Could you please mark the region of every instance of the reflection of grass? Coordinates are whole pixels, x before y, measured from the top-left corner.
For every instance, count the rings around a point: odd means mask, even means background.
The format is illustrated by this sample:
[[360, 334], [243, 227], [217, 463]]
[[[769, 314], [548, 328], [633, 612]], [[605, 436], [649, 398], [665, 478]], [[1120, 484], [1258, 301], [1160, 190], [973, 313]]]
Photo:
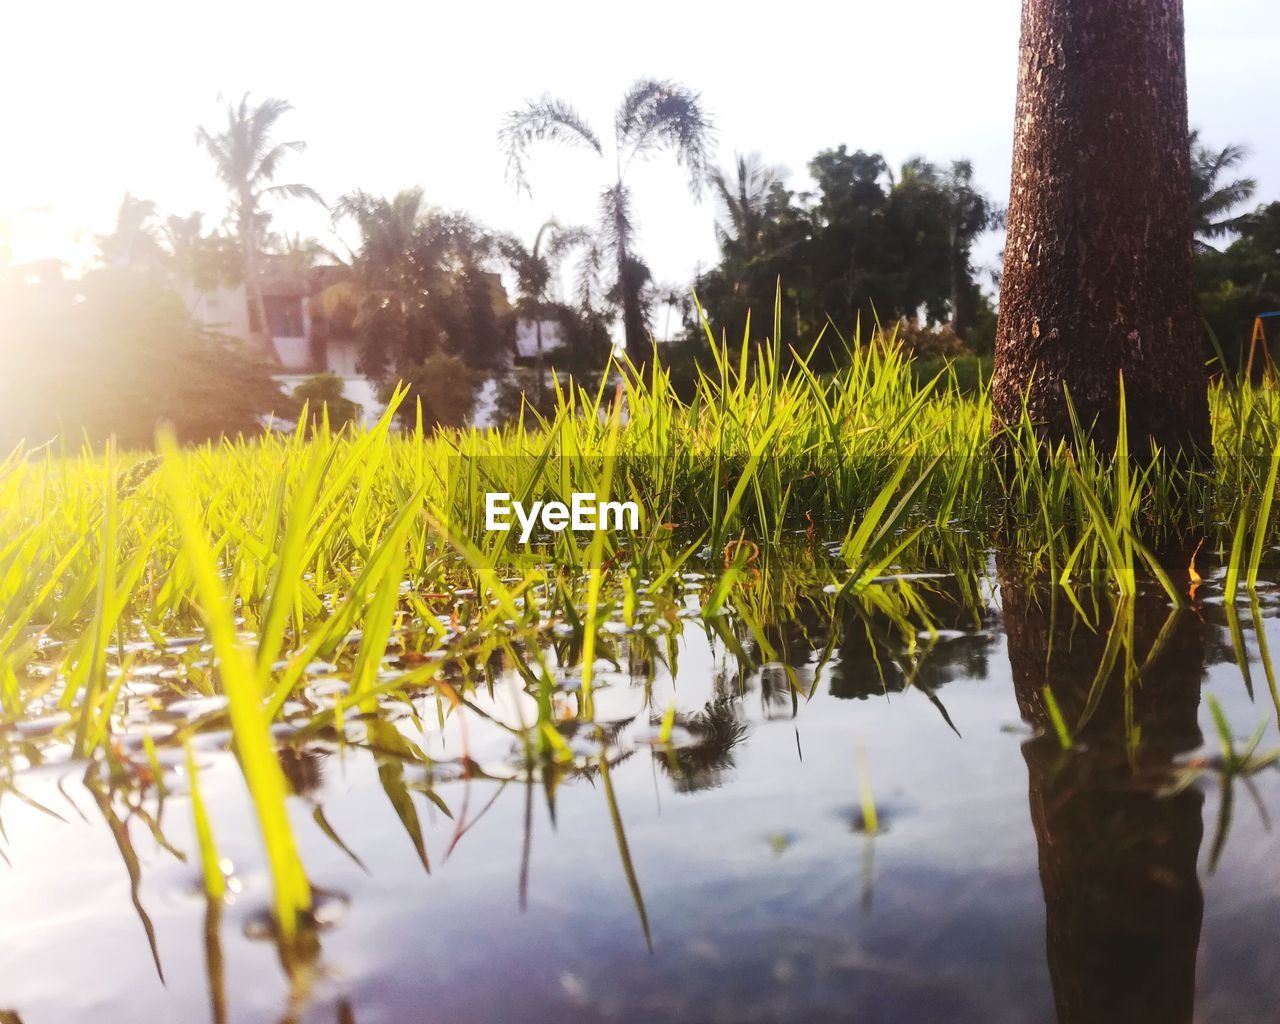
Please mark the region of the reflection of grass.
[[1046, 684], [1043, 689], [1043, 697], [1048, 714], [1061, 748], [1065, 751], [1070, 751], [1074, 744], [1070, 731], [1050, 686]]
[[1264, 823], [1269, 827], [1269, 817], [1252, 780], [1255, 775], [1280, 763], [1280, 748], [1261, 754], [1257, 751], [1269, 722], [1264, 718], [1242, 748], [1237, 747], [1230, 727], [1219, 703], [1213, 694], [1206, 694], [1206, 700], [1219, 740], [1221, 753], [1218, 758], [1196, 758], [1179, 770], [1174, 780], [1173, 791], [1183, 790], [1204, 776], [1218, 779], [1221, 790], [1219, 812], [1209, 859], [1209, 872], [1215, 871], [1225, 847], [1233, 818], [1235, 783], [1242, 783], [1252, 798]]

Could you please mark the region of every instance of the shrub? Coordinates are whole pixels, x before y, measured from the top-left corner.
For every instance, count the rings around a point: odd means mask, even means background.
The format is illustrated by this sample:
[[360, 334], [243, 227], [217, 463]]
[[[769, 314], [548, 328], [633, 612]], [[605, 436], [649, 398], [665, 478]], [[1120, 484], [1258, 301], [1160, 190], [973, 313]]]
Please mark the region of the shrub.
[[[434, 354], [419, 363], [408, 365], [400, 375], [400, 383], [408, 386], [409, 393], [398, 414], [403, 425], [412, 425], [415, 421], [417, 403], [421, 402], [424, 424], [429, 426], [460, 427], [467, 425], [473, 412], [479, 381], [477, 375], [458, 355]], [[394, 389], [394, 383], [389, 383], [380, 388], [380, 397], [384, 402], [389, 400]]]
[[990, 356], [963, 355], [953, 358], [917, 359], [911, 363], [917, 385], [922, 385], [949, 368], [954, 375], [958, 392], [965, 394], [972, 394], [977, 392], [989, 382], [992, 370], [992, 360]]
[[877, 340], [885, 344], [891, 340], [901, 345], [907, 353], [921, 360], [937, 360], [973, 355], [972, 350], [958, 337], [950, 324], [925, 325], [912, 318], [902, 318], [894, 328], [887, 329], [883, 334], [877, 334]]
[[343, 396], [344, 384], [342, 379], [332, 373], [325, 372], [311, 376], [297, 386], [292, 395], [297, 405], [297, 415], [301, 416], [303, 403], [307, 403], [309, 423], [314, 427], [321, 422], [322, 410], [327, 408], [329, 423], [335, 430], [358, 420], [361, 411], [359, 405]]

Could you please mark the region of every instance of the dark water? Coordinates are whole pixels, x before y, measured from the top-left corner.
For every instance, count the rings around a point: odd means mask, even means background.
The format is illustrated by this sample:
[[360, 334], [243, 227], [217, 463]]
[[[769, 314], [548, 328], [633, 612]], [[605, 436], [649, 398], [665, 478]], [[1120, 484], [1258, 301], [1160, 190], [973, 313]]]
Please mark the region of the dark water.
[[[211, 908], [202, 893], [188, 800], [178, 780], [160, 808], [152, 791], [126, 780], [104, 781], [46, 748], [48, 763], [16, 772], [0, 800], [8, 865], [0, 868], [0, 1006], [27, 1024], [70, 1021], [726, 1021], [1077, 1022], [1274, 1021], [1280, 1010], [1275, 934], [1280, 915], [1280, 849], [1267, 821], [1280, 811], [1280, 777], [1274, 768], [1227, 779], [1206, 694], [1217, 698], [1239, 746], [1261, 721], [1270, 721], [1258, 755], [1280, 744], [1260, 642], [1280, 652], [1275, 593], [1235, 612], [1246, 664], [1238, 664], [1228, 612], [1210, 580], [1189, 610], [1175, 614], [1162, 595], [1146, 594], [1118, 613], [1114, 599], [1083, 600], [1086, 623], [1063, 597], [1000, 579], [993, 560], [976, 609], [956, 599], [955, 580], [917, 582], [938, 631], [912, 648], [900, 622], [804, 601], [754, 635], [729, 616], [718, 631], [688, 618], [667, 646], [620, 638], [599, 666], [596, 716], [606, 727], [565, 732], [578, 760], [565, 770], [527, 772], [508, 732], [474, 713], [440, 731], [434, 699], [399, 709], [393, 724], [347, 720], [341, 732], [286, 739], [295, 822], [312, 882], [330, 893], [310, 953], [283, 966], [262, 916], [269, 892], [239, 771], [215, 732], [201, 746], [202, 784], [221, 854], [234, 865], [235, 897]], [[495, 661], [494, 689], [476, 704], [509, 725], [534, 714], [516, 673]], [[1048, 682], [1068, 723], [1088, 719], [1065, 754], [1050, 724], [1043, 688]], [[679, 712], [671, 748], [653, 746], [660, 716], [673, 701]], [[870, 780], [880, 829], [870, 835], [860, 796], [861, 771]], [[575, 673], [566, 669], [561, 705], [576, 706]], [[1112, 641], [1115, 667], [1094, 686]]]

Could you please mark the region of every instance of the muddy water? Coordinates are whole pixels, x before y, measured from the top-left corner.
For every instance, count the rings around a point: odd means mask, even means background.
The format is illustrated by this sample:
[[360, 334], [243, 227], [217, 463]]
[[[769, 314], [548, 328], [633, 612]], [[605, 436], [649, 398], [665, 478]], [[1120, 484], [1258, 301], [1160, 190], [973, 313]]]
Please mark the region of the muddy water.
[[[269, 886], [239, 771], [214, 718], [199, 745], [203, 792], [234, 892], [213, 906], [204, 897], [182, 772], [166, 772], [163, 802], [143, 770], [111, 776], [69, 761], [60, 744], [40, 745], [37, 725], [5, 741], [23, 756], [0, 800], [7, 864], [0, 868], [0, 1007], [27, 1024], [74, 1021], [691, 1021], [1272, 1021], [1280, 1008], [1273, 942], [1280, 911], [1280, 847], [1267, 822], [1280, 812], [1280, 772], [1226, 773], [1207, 695], [1215, 696], [1240, 748], [1259, 722], [1270, 722], [1254, 757], [1280, 746], [1263, 648], [1280, 652], [1280, 610], [1271, 591], [1229, 613], [1211, 580], [1183, 613], [1151, 593], [1126, 606], [1097, 595], [1080, 603], [1000, 578], [993, 560], [976, 607], [957, 600], [952, 580], [918, 582], [932, 616], [914, 644], [900, 622], [801, 604], [754, 633], [729, 614], [713, 626], [691, 617], [657, 643], [619, 635], [596, 667], [596, 726], [562, 727], [573, 763], [529, 770], [509, 729], [535, 716], [518, 674], [499, 660], [473, 711], [440, 724], [434, 697], [316, 732], [281, 730], [295, 825], [312, 882], [325, 894], [306, 949], [283, 962], [265, 916]], [[565, 654], [556, 708], [567, 718], [579, 705], [580, 673]], [[1074, 737], [1065, 751], [1053, 727], [1046, 685]], [[678, 709], [670, 743], [660, 743], [663, 711]], [[864, 782], [875, 806], [875, 831], [868, 826]], [[316, 679], [316, 701], [339, 684]], [[138, 730], [155, 714], [133, 711]]]

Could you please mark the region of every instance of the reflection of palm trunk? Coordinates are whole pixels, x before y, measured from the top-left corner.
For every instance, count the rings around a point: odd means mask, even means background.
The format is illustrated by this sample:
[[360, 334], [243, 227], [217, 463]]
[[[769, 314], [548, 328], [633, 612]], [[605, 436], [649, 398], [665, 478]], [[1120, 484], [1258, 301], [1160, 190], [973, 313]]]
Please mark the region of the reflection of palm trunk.
[[[1059, 1024], [1176, 1024], [1193, 1018], [1195, 967], [1203, 905], [1196, 867], [1202, 833], [1201, 794], [1193, 789], [1170, 798], [1158, 797], [1149, 779], [1168, 769], [1173, 755], [1199, 745], [1196, 716], [1204, 657], [1202, 626], [1193, 613], [1183, 611], [1166, 632], [1163, 647], [1132, 691], [1132, 723], [1141, 729], [1136, 767], [1127, 757], [1124, 670], [1118, 667], [1087, 724], [1076, 734], [1077, 751], [1064, 757], [1046, 711], [1042, 688], [1049, 684], [1069, 726], [1074, 729], [1086, 707], [1090, 686], [1104, 653], [1107, 629], [1090, 632], [1062, 600], [1052, 616], [1048, 591], [1031, 592], [1011, 573], [1001, 572], [1001, 587], [1012, 677], [1022, 716], [1040, 733], [1023, 746], [1029, 777], [1029, 798], [1046, 908], [1047, 953]], [[1162, 600], [1140, 602], [1133, 610], [1134, 657], [1141, 665], [1166, 623], [1169, 609]]]

